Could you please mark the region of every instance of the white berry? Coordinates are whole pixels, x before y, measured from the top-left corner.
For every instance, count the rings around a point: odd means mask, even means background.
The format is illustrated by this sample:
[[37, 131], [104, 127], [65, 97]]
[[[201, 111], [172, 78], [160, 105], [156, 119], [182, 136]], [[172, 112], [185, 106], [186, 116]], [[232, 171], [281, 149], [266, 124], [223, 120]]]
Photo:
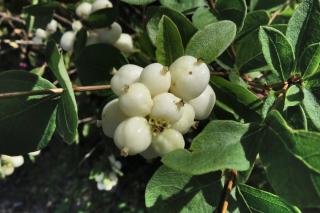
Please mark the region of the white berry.
[[43, 39], [38, 37], [33, 37], [32, 40], [33, 43], [37, 45], [43, 44]]
[[181, 99], [177, 97], [170, 93], [163, 93], [154, 97], [153, 102], [154, 102], [153, 106], [151, 110], [150, 117], [167, 121], [170, 123], [174, 123], [178, 121], [182, 116], [181, 108], [183, 105], [183, 103]]
[[102, 112], [102, 117], [101, 122], [103, 131], [106, 136], [113, 138], [115, 130], [119, 124], [123, 121], [128, 118], [120, 109], [119, 103], [119, 99], [114, 99], [105, 105]]
[[81, 4], [77, 6], [76, 10], [76, 14], [78, 17], [85, 18], [90, 15], [92, 7], [92, 5], [91, 4], [87, 2], [85, 2], [81, 3]]
[[63, 50], [68, 51], [72, 50], [74, 45], [76, 35], [75, 32], [71, 31], [68, 31], [64, 33], [61, 38], [60, 42], [60, 46], [61, 46]]
[[199, 96], [194, 99], [191, 100], [187, 103], [191, 104], [195, 112], [195, 118], [198, 120], [203, 120], [209, 117], [213, 108], [215, 104], [216, 98], [216, 96], [213, 89], [208, 85], [206, 89]]
[[175, 61], [170, 67], [169, 69], [171, 73], [172, 82], [171, 86], [170, 91], [177, 96], [182, 98], [185, 100], [189, 100], [194, 98], [200, 95], [205, 89], [208, 84], [210, 77], [210, 72], [206, 64], [192, 56], [182, 56]]
[[168, 92], [171, 82], [171, 76], [169, 71], [168, 68], [158, 63], [154, 63], [145, 67], [142, 72], [140, 78], [140, 82], [141, 82], [147, 86], [152, 96], [159, 95], [157, 94]]
[[73, 21], [72, 23], [72, 27], [73, 31], [77, 32], [77, 31], [81, 30], [82, 26], [82, 23], [79, 21]]
[[121, 51], [125, 53], [130, 53], [134, 52], [134, 48], [133, 41], [132, 37], [128, 34], [124, 33], [122, 33], [119, 38], [114, 44], [114, 46], [120, 50]]
[[40, 28], [38, 28], [35, 33], [35, 36], [39, 38], [43, 39], [47, 38], [47, 32], [44, 30]]
[[15, 168], [18, 167], [22, 166], [24, 162], [24, 160], [23, 156], [15, 156], [1, 155], [2, 160], [6, 161], [12, 164]]
[[104, 43], [113, 44], [118, 40], [122, 32], [122, 29], [120, 25], [116, 22], [115, 22], [109, 27], [98, 29], [95, 30], [95, 31], [98, 35], [100, 42]]
[[187, 133], [192, 126], [193, 126], [195, 117], [195, 113], [193, 108], [190, 104], [186, 103], [185, 103], [181, 110], [182, 112], [182, 116], [177, 122], [172, 125], [172, 128], [177, 130], [181, 133], [183, 134]]
[[124, 94], [120, 96], [119, 100], [119, 104], [121, 109], [126, 115], [131, 116], [141, 116], [143, 117], [149, 114], [151, 110], [153, 103], [150, 92], [149, 91], [147, 87], [141, 83], [134, 83], [127, 88]]
[[185, 145], [185, 142], [183, 137], [181, 133], [176, 130], [172, 129], [165, 129], [164, 131], [157, 135], [152, 138], [152, 142], [151, 143], [154, 150], [161, 156], [162, 156], [168, 153], [177, 149], [183, 149]]
[[108, 0], [96, 0], [92, 5], [91, 13], [92, 12], [93, 12], [106, 8], [112, 8], [113, 6], [113, 4]]
[[92, 31], [91, 32], [90, 30], [89, 35], [86, 41], [86, 46], [92, 45], [100, 42], [99, 39], [99, 38], [96, 32]]
[[55, 33], [57, 30], [58, 24], [56, 20], [53, 19], [47, 24], [46, 29], [49, 34]]
[[119, 96], [124, 93], [125, 88], [138, 81], [142, 72], [143, 68], [139, 66], [131, 64], [126, 64], [128, 65], [123, 65], [114, 75], [111, 80], [111, 87], [114, 93]]
[[154, 149], [152, 145], [150, 145], [146, 150], [140, 153], [141, 156], [147, 160], [153, 159], [154, 158], [159, 157], [159, 155]]
[[130, 155], [134, 155], [140, 153], [144, 151], [148, 148], [151, 143], [152, 137], [151, 129], [146, 119], [142, 117], [132, 117], [122, 122], [116, 129], [114, 137], [114, 141], [116, 146], [121, 150], [121, 154], [124, 156]]

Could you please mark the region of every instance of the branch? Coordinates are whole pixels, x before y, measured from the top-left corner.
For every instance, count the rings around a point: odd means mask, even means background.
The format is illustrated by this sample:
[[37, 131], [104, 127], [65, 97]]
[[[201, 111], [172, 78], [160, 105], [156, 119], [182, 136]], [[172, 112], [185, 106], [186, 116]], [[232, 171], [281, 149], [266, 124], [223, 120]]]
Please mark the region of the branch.
[[230, 194], [232, 190], [235, 185], [237, 175], [237, 171], [235, 170], [230, 170], [226, 175], [226, 179], [223, 191], [218, 207], [216, 211], [218, 213], [226, 213], [227, 211], [228, 205], [228, 201]]
[[[29, 96], [42, 95], [62, 94], [64, 91], [64, 89], [62, 88], [54, 88], [52, 89], [37, 90], [29, 91], [20, 91], [16, 92], [0, 93], [0, 99], [10, 98], [21, 97]], [[73, 87], [73, 91], [76, 92], [95, 91], [106, 90], [111, 89], [111, 86], [109, 85], [97, 85], [93, 86], [77, 86]]]
[[53, 17], [59, 21], [64, 23], [70, 26], [72, 26], [72, 22], [66, 18], [61, 16], [56, 13], [55, 14], [54, 12]]
[[18, 17], [16, 17], [6, 14], [8, 13], [0, 12], [0, 18], [1, 16], [3, 20], [9, 20], [14, 21], [21, 24], [25, 25], [26, 23], [26, 22]]

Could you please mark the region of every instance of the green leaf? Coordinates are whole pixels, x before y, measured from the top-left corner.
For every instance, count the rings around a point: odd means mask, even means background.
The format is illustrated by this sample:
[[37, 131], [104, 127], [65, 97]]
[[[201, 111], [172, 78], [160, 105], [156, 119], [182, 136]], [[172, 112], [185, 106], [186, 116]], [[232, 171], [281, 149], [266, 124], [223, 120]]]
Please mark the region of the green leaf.
[[[0, 99], [0, 130], [1, 134], [0, 147], [0, 154], [15, 155], [21, 155], [44, 148], [50, 141], [56, 127], [56, 112], [58, 100], [52, 96], [37, 95], [37, 96], [11, 98], [5, 99]], [[0, 93], [49, 89], [55, 88], [55, 86], [48, 81], [35, 74], [24, 71], [8, 71], [0, 73]]]
[[320, 87], [320, 72], [316, 72], [314, 75], [307, 77], [305, 77], [303, 82], [303, 86], [308, 89], [318, 90]]
[[234, 39], [236, 34], [236, 26], [233, 22], [229, 21], [222, 21], [214, 23], [207, 26], [203, 29], [198, 31], [190, 40], [188, 44], [186, 49], [186, 53], [195, 57], [203, 59], [208, 64], [212, 62], [220, 55], [224, 52]]
[[81, 83], [85, 85], [89, 85], [101, 83], [108, 83], [111, 77], [111, 73], [113, 68], [119, 68], [123, 65], [129, 63], [125, 57], [121, 53], [119, 50], [111, 45], [105, 44], [96, 44], [85, 47], [79, 56], [76, 61], [76, 66]]
[[232, 21], [236, 24], [238, 32], [239, 31], [240, 31], [244, 23], [245, 18], [247, 13], [247, 8], [245, 0], [217, 0], [216, 3], [216, 9], [218, 13], [218, 16], [220, 20], [228, 20]]
[[196, 175], [229, 168], [230, 169], [235, 169], [242, 171], [249, 169], [250, 163], [246, 157], [246, 153], [243, 147], [243, 144], [251, 142], [254, 136], [259, 133], [259, 129], [254, 125], [244, 124], [233, 121], [228, 121], [216, 120], [210, 122], [201, 133], [194, 138], [189, 151], [184, 149], [174, 151], [167, 154], [162, 158], [162, 162], [167, 166], [177, 171], [184, 173]]
[[241, 212], [262, 212], [293, 213], [300, 213], [301, 211], [297, 208], [288, 204], [281, 198], [280, 197], [268, 192], [257, 189], [247, 185], [241, 184], [239, 184], [237, 188], [237, 197], [238, 202], [242, 200], [242, 201], [245, 205], [245, 207], [240, 209]]
[[285, 110], [289, 107], [296, 106], [300, 104], [300, 103], [303, 99], [303, 94], [302, 90], [299, 86], [295, 85], [291, 85], [286, 92], [286, 96], [284, 106], [284, 110]]
[[258, 29], [259, 29], [260, 26], [267, 25], [269, 21], [269, 17], [267, 12], [262, 10], [260, 11], [254, 11], [247, 14], [245, 20], [244, 19], [244, 24], [241, 30], [238, 34], [237, 36], [237, 40], [241, 38]]
[[298, 63], [298, 70], [302, 75], [304, 79], [309, 77], [313, 75], [317, 72], [319, 66], [320, 60], [320, 43], [316, 43], [316, 44], [309, 45], [302, 53]]
[[287, 30], [286, 34], [288, 39], [291, 43], [293, 47], [295, 54], [297, 58], [301, 55], [305, 48], [312, 44], [320, 42], [320, 22], [319, 18], [320, 14], [320, 6], [318, 0], [304, 0], [302, 2], [289, 21]]
[[[320, 178], [320, 174], [311, 169], [301, 160], [291, 153], [293, 150], [289, 151], [285, 143], [281, 137], [283, 133], [287, 137], [288, 132], [286, 131], [279, 133], [268, 128], [265, 135], [262, 147], [261, 146], [260, 156], [266, 170], [268, 179], [275, 193], [289, 202], [300, 207], [319, 207], [320, 194], [317, 190], [317, 185], [312, 181], [314, 179]], [[294, 131], [295, 135], [294, 137], [303, 139], [304, 135]], [[272, 117], [278, 116], [273, 112], [270, 112]], [[310, 147], [314, 147], [310, 144], [304, 146]], [[292, 141], [287, 142], [294, 144]], [[311, 143], [316, 144], [313, 140]], [[298, 147], [302, 147], [298, 145]]]
[[[149, 212], [176, 212], [187, 213], [198, 212], [200, 213], [213, 212], [219, 201], [220, 197], [220, 193], [222, 190], [221, 175], [220, 173], [203, 175], [201, 176], [192, 176], [180, 173], [163, 166], [161, 166], [155, 173], [147, 185], [145, 195], [145, 202]], [[230, 204], [232, 201], [230, 198]]]
[[79, 55], [85, 47], [86, 46], [87, 36], [87, 32], [86, 30], [82, 28], [81, 30], [77, 32], [75, 41], [74, 46], [74, 52], [73, 50], [75, 60], [77, 59]]
[[263, 9], [265, 10], [272, 9], [277, 6], [281, 6], [282, 4], [286, 2], [286, 0], [276, 0], [278, 1], [270, 0], [251, 0], [250, 3], [250, 10], [256, 10]]
[[109, 26], [114, 22], [118, 14], [117, 5], [112, 8], [107, 8], [96, 11], [91, 14], [83, 21], [85, 25], [89, 27], [94, 29], [97, 28], [101, 28]]
[[159, 29], [159, 24], [160, 20], [164, 14], [165, 15], [168, 16], [176, 25], [177, 26], [181, 36], [184, 45], [185, 47], [191, 37], [195, 34], [197, 30], [192, 24], [187, 17], [186, 17], [182, 14], [174, 10], [164, 7], [149, 7], [146, 13], [147, 13], [148, 22], [146, 26], [148, 33], [149, 37], [153, 44], [156, 44], [156, 37], [158, 33]]
[[205, 0], [160, 0], [160, 3], [165, 6], [174, 10], [181, 12], [186, 12], [190, 10], [193, 10], [199, 7], [205, 6], [207, 5], [207, 1]]
[[314, 126], [319, 130], [320, 130], [320, 105], [319, 101], [310, 90], [303, 88], [303, 92], [304, 96], [302, 103], [303, 109], [304, 107], [305, 112]]
[[172, 63], [178, 58], [184, 54], [184, 50], [181, 38], [179, 31], [177, 27], [171, 19], [166, 16], [162, 16], [164, 17], [160, 20], [159, 26], [160, 25], [157, 37], [156, 44], [157, 48], [156, 53], [156, 58], [159, 63], [169, 66]]
[[286, 81], [289, 77], [294, 68], [295, 61], [294, 56], [291, 45], [286, 38], [280, 31], [270, 27], [261, 27], [260, 29], [259, 36], [262, 47], [262, 49], [265, 59], [270, 67], [279, 74], [283, 81]]
[[129, 4], [136, 5], [146, 5], [156, 1], [157, 0], [122, 0], [120, 1], [125, 2]]
[[271, 91], [270, 92], [265, 100], [263, 104], [262, 111], [262, 117], [265, 118], [266, 118], [268, 113], [270, 110], [274, 105], [277, 98], [276, 94], [274, 93], [276, 92]]
[[206, 26], [210, 24], [218, 21], [217, 17], [214, 15], [210, 9], [211, 8], [203, 7], [199, 7], [194, 13], [192, 17], [192, 21], [193, 25], [199, 29], [203, 29]]
[[285, 146], [296, 158], [301, 160], [306, 165], [311, 169], [319, 173], [320, 175], [320, 133], [310, 131], [300, 130], [295, 130], [289, 127], [284, 119], [280, 114], [280, 113], [276, 111], [272, 111], [269, 116], [266, 122], [267, 122], [270, 131], [274, 132], [278, 136], [280, 140]]
[[61, 100], [58, 106], [57, 115], [57, 129], [60, 135], [66, 143], [73, 143], [75, 140], [77, 135], [78, 119], [77, 108], [77, 104], [75, 99], [75, 95], [73, 91], [72, 84], [69, 77], [62, 58], [56, 45], [53, 41], [50, 41], [47, 46], [47, 59], [48, 65], [52, 72], [53, 72], [59, 83], [64, 90], [63, 94], [61, 96]]
[[262, 106], [262, 102], [258, 98], [256, 95], [246, 88], [240, 85], [232, 83], [228, 81], [223, 78], [214, 76], [212, 79], [213, 87], [217, 97], [217, 100], [230, 108], [240, 116], [248, 121], [259, 121], [260, 117], [257, 112], [260, 108]]

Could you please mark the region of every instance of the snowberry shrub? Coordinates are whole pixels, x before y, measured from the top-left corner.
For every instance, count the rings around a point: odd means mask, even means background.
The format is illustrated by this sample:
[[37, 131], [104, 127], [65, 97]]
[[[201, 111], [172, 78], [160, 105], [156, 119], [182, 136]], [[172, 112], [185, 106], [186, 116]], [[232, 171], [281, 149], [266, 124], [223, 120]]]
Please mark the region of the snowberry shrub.
[[[30, 153], [46, 148], [52, 138], [79, 145], [75, 153], [87, 153], [81, 163], [81, 169], [90, 168], [90, 180], [94, 181], [98, 189], [121, 195], [127, 192], [124, 188], [130, 188], [130, 201], [120, 200], [124, 204], [140, 203], [139, 196], [145, 192], [146, 211], [155, 212], [319, 212], [320, 162], [318, 151], [320, 147], [320, 102], [319, 87], [320, 39], [319, 0], [262, 1], [228, 0], [207, 1], [203, 0], [178, 1], [172, 0], [85, 0], [76, 2], [42, 0], [22, 2], [28, 6], [22, 8], [13, 1], [0, 1], [1, 36], [0, 97], [0, 178], [6, 177], [14, 172], [18, 164], [12, 160], [12, 156], [34, 156]], [[96, 212], [94, 201], [86, 202], [69, 207], [73, 210]], [[119, 208], [118, 197], [125, 200], [127, 196], [113, 196], [112, 203], [104, 203], [98, 207], [110, 206], [111, 211], [127, 211]], [[125, 162], [125, 169], [121, 171], [121, 161]], [[128, 211], [140, 211], [136, 206]], [[87, 207], [77, 206], [86, 203]]]

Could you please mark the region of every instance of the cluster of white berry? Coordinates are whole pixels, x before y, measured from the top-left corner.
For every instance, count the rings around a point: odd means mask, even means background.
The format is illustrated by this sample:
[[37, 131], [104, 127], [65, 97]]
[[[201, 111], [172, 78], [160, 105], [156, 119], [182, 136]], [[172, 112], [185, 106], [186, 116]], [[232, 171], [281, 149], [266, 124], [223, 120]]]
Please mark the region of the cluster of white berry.
[[182, 56], [175, 61], [168, 67], [155, 63], [149, 65], [144, 68], [130, 64], [122, 66], [119, 70], [115, 72], [111, 80], [111, 87], [113, 92], [120, 97], [108, 103], [107, 103], [102, 112], [102, 127], [106, 136], [113, 138], [116, 146], [120, 149], [123, 156], [140, 154], [145, 158], [149, 159], [161, 156], [176, 149], [183, 149], [185, 145], [183, 134], [187, 133], [194, 124], [196, 120], [202, 120], [208, 118], [214, 106], [216, 97], [214, 92], [209, 84], [210, 72], [206, 64], [201, 60], [191, 56]]
[[32, 42], [36, 44], [43, 44], [46, 39], [47, 39], [49, 35], [55, 33], [57, 30], [58, 26], [58, 22], [53, 19], [47, 24], [46, 29], [46, 30], [40, 28], [36, 29], [35, 36], [33, 37]]
[[[98, 43], [105, 43], [112, 44], [123, 52], [130, 53], [134, 50], [132, 37], [128, 34], [122, 33], [122, 29], [120, 25], [116, 22], [114, 22], [108, 27], [91, 30], [88, 32], [88, 36], [86, 45], [90, 45]], [[87, 2], [81, 3], [76, 9], [76, 14], [79, 18], [83, 19], [87, 17], [92, 13], [105, 8], [111, 8], [113, 7], [112, 3], [108, 0], [97, 0], [91, 4]], [[72, 50], [75, 42], [76, 34], [82, 27], [81, 21], [74, 21], [72, 24], [73, 31], [66, 31], [62, 36], [60, 42], [61, 47], [66, 51]]]

